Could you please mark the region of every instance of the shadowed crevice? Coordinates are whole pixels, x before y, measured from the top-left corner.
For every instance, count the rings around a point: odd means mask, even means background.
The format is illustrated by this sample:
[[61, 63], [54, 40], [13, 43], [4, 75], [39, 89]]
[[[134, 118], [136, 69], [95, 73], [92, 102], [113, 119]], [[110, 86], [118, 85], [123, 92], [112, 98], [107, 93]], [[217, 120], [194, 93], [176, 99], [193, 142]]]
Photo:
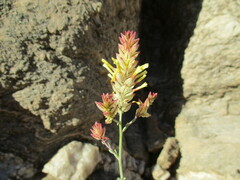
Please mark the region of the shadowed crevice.
[[[136, 129], [140, 129], [147, 149], [149, 153], [149, 157], [148, 166], [150, 167], [156, 163], [156, 156], [160, 151], [167, 137], [175, 136], [175, 120], [181, 110], [182, 106], [185, 102], [183, 94], [183, 80], [181, 76], [181, 70], [184, 59], [184, 54], [195, 28], [202, 5], [202, 0], [186, 0], [182, 1], [174, 0], [171, 1], [167, 0], [142, 0], [141, 13], [139, 29], [140, 43], [140, 60], [141, 64], [145, 63], [149, 63], [148, 74], [147, 81], [149, 85], [144, 91], [142, 97], [145, 97], [149, 91], [158, 92], [158, 97], [151, 110], [152, 116], [147, 119], [143, 119], [135, 125]], [[131, 134], [135, 134], [140, 130], [135, 130], [133, 128], [128, 133], [126, 141], [131, 152], [131, 146], [136, 146], [137, 143]], [[134, 150], [132, 150], [132, 154], [134, 154]]]
[[[193, 34], [197, 21], [200, 10], [201, 10], [202, 0], [169, 1], [167, 0], [143, 0], [142, 3], [140, 29], [140, 39], [141, 63], [149, 62], [150, 66], [148, 70], [148, 75], [147, 79], [149, 86], [149, 90], [158, 92], [158, 100], [154, 108], [157, 112], [158, 116], [159, 128], [164, 124], [168, 124], [174, 130], [175, 119], [181, 110], [181, 107], [184, 102], [183, 91], [183, 80], [181, 76], [181, 70], [184, 57], [184, 52], [188, 45], [190, 39]], [[169, 134], [174, 136], [174, 132]]]

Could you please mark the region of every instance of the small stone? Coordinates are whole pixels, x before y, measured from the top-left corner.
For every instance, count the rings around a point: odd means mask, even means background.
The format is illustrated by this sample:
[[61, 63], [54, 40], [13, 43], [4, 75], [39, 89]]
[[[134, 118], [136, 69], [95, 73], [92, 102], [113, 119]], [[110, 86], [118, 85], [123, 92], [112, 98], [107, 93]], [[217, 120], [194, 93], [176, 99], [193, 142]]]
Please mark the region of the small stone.
[[170, 177], [170, 173], [167, 170], [176, 160], [179, 154], [179, 147], [176, 138], [172, 137], [171, 137], [167, 139], [159, 156], [157, 160], [157, 164], [154, 167], [152, 173], [153, 178], [156, 180], [166, 180]]
[[42, 171], [45, 173], [49, 174], [55, 178], [55, 179], [64, 180], [85, 180], [93, 171], [95, 167], [101, 159], [101, 158], [98, 147], [94, 146], [90, 144], [73, 141], [60, 149], [52, 159], [46, 164], [45, 165]]
[[166, 170], [167, 169], [175, 162], [178, 156], [179, 152], [179, 148], [178, 143], [176, 139], [177, 138], [171, 137], [167, 139], [164, 145], [163, 149], [160, 154], [157, 160], [157, 164], [162, 167], [162, 168]]
[[155, 165], [152, 172], [152, 177], [153, 175], [154, 180], [166, 180], [170, 177], [170, 173], [167, 171], [163, 169], [158, 165]]

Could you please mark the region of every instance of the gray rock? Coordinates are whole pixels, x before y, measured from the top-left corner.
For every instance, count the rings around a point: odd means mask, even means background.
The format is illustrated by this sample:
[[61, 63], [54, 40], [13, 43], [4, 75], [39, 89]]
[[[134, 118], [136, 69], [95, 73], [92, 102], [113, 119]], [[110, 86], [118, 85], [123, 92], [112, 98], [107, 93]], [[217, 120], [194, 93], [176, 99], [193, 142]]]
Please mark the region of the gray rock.
[[239, 21], [240, 15], [240, 5], [238, 1], [230, 0], [232, 1], [222, 0], [216, 1], [204, 0], [195, 31], [193, 36], [185, 52], [182, 74], [184, 81], [184, 95], [187, 101], [176, 121], [176, 136], [179, 142], [182, 157], [178, 171], [178, 176], [180, 180], [226, 179], [231, 180], [239, 179], [240, 175], [239, 171], [240, 163], [239, 155], [240, 149], [240, 123], [239, 118], [240, 88], [240, 53], [239, 49], [240, 45], [240, 25]]
[[33, 177], [36, 172], [36, 170], [30, 162], [27, 162], [25, 161], [21, 158], [10, 153], [0, 153], [0, 160], [1, 158], [0, 165], [0, 179], [8, 180], [9, 179], [16, 177], [19, 179], [28, 179]]

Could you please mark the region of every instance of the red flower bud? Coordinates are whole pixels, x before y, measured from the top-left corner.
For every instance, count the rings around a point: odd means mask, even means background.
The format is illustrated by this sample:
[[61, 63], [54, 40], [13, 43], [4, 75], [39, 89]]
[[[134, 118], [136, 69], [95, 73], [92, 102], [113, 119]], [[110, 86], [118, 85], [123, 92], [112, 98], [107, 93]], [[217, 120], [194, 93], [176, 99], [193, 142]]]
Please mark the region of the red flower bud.
[[106, 117], [106, 121], [104, 121], [108, 124], [110, 124], [115, 116], [116, 116], [117, 112], [117, 100], [114, 99], [113, 94], [108, 94], [108, 93], [106, 94], [102, 94], [102, 98], [103, 102], [102, 103], [100, 102], [95, 102], [95, 103], [99, 109], [104, 113], [102, 114]]
[[147, 112], [150, 106], [153, 103], [157, 96], [157, 93], [155, 93], [149, 92], [148, 96], [144, 103], [140, 100], [138, 100], [138, 103], [139, 107], [136, 111], [136, 117], [148, 117], [151, 115]]
[[90, 130], [92, 132], [91, 136], [97, 140], [109, 140], [109, 138], [105, 137], [106, 128], [105, 127], [103, 128], [101, 123], [99, 123], [95, 122], [95, 123]]

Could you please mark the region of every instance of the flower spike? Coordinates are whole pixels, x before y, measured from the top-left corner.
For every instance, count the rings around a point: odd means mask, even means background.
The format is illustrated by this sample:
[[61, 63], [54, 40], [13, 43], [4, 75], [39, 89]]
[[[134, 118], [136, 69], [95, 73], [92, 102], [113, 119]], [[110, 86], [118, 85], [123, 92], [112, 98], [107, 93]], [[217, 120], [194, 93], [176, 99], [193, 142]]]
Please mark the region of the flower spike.
[[95, 102], [96, 106], [103, 112], [103, 114], [105, 117], [106, 118], [105, 123], [108, 124], [112, 123], [113, 118], [116, 116], [117, 112], [117, 101], [118, 100], [114, 99], [114, 95], [112, 94], [107, 94], [109, 93], [105, 94], [103, 92], [102, 96], [102, 100], [103, 100], [102, 104], [101, 102]]
[[101, 123], [99, 123], [95, 122], [95, 123], [90, 130], [92, 132], [91, 136], [97, 140], [103, 140], [101, 141], [109, 140], [109, 138], [105, 137], [106, 128], [105, 127], [103, 128]]
[[[132, 31], [127, 31], [120, 34], [118, 48], [118, 53], [116, 54], [116, 58], [112, 58], [112, 62], [110, 63], [104, 59], [102, 59], [103, 67], [107, 69], [113, 91], [111, 94], [102, 94], [102, 102], [95, 102], [97, 106], [102, 112], [106, 119], [104, 123], [109, 124], [113, 121], [116, 123], [119, 129], [119, 135], [118, 150], [114, 149], [111, 147], [109, 138], [105, 137], [106, 127], [102, 128], [102, 124], [96, 122], [92, 127], [91, 132], [92, 132], [91, 136], [97, 140], [101, 140], [102, 144], [106, 146], [111, 154], [115, 156], [118, 161], [119, 171], [119, 177], [116, 179], [127, 180], [124, 176], [123, 169], [122, 157], [123, 153], [123, 135], [129, 126], [136, 121], [138, 117], [149, 117], [148, 109], [157, 97], [157, 93], [150, 92], [148, 96], [144, 102], [140, 100], [137, 102], [133, 100], [135, 92], [147, 86], [147, 84], [144, 80], [147, 74], [148, 63], [142, 65], [138, 65], [138, 61], [136, 59], [139, 54], [138, 47], [139, 38], [136, 38], [136, 32]], [[123, 120], [123, 113], [128, 111], [131, 107], [132, 103], [136, 103], [139, 106], [133, 119], [125, 124]], [[114, 119], [118, 113], [118, 120]]]
[[[136, 59], [139, 53], [137, 50], [139, 46], [138, 41], [139, 43], [139, 38], [136, 38], [136, 32], [131, 31], [127, 31], [121, 34], [119, 38], [120, 42], [118, 45], [119, 52], [116, 55], [116, 59], [112, 57], [112, 61], [115, 66], [113, 66], [105, 60], [102, 60], [103, 66], [107, 69], [109, 73], [108, 75], [111, 79], [112, 86], [114, 93], [113, 91], [114, 96], [118, 99], [118, 106], [123, 112], [127, 112], [131, 106], [131, 101], [134, 96], [134, 92], [139, 90], [147, 86], [146, 82], [141, 83], [145, 78], [147, 73], [146, 69], [149, 67], [148, 63], [144, 64], [145, 65], [138, 66], [138, 62]], [[142, 83], [139, 85], [137, 84]]]

